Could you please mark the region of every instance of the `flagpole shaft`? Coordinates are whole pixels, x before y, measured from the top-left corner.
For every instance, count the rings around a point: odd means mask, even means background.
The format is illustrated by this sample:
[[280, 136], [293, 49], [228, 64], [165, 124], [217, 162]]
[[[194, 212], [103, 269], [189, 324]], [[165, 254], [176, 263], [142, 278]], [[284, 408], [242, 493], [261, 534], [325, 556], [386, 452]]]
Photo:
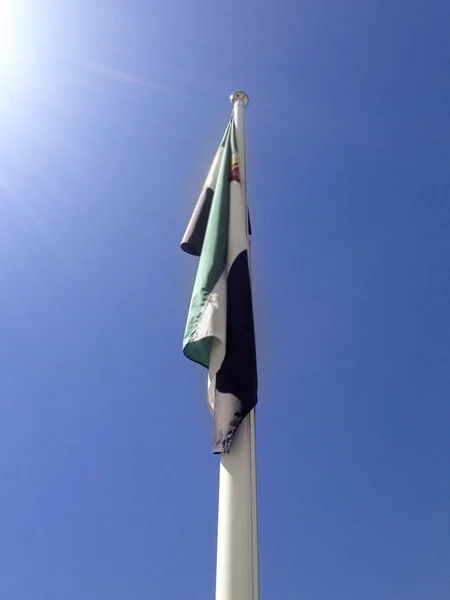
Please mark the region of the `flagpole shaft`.
[[[216, 600], [259, 600], [259, 563], [258, 540], [256, 460], [256, 440], [255, 411], [253, 410], [243, 421], [234, 438], [230, 453], [221, 455], [219, 482], [218, 528], [216, 583]], [[245, 147], [245, 107], [249, 100], [244, 92], [236, 92], [231, 98], [234, 110], [241, 183], [245, 201], [247, 205]]]

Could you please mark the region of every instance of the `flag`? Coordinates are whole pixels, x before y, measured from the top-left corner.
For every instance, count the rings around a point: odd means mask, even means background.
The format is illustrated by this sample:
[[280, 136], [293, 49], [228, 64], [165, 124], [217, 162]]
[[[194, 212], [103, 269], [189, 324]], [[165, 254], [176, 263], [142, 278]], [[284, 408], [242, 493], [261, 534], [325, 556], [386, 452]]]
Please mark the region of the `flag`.
[[228, 453], [234, 436], [241, 422], [257, 403], [257, 376], [256, 353], [249, 261], [249, 218], [240, 179], [239, 158], [237, 150], [235, 125], [232, 117], [228, 125], [212, 164], [181, 244], [182, 249], [188, 253], [200, 257], [189, 309], [183, 344], [183, 351], [186, 357], [208, 369], [208, 403], [213, 415], [213, 453]]

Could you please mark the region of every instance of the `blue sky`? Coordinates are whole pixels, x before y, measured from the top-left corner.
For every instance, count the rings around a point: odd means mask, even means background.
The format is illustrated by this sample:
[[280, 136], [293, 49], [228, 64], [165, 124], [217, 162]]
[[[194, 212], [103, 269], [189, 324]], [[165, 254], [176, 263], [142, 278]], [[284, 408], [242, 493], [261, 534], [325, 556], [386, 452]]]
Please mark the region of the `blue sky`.
[[248, 185], [254, 236], [253, 269], [260, 380], [258, 439], [262, 600], [447, 600], [450, 596], [450, 330], [449, 225], [450, 150], [449, 7], [443, 0], [411, 1], [407, 3], [326, 0], [222, 2], [169, 0], [2, 0], [0, 16], [0, 481], [0, 596], [8, 600], [207, 600], [214, 596], [218, 458], [211, 454], [211, 425], [206, 405], [205, 372], [182, 357], [181, 343], [194, 272], [194, 262], [179, 250], [179, 241], [230, 113], [229, 94], [241, 87], [251, 96], [247, 114]]

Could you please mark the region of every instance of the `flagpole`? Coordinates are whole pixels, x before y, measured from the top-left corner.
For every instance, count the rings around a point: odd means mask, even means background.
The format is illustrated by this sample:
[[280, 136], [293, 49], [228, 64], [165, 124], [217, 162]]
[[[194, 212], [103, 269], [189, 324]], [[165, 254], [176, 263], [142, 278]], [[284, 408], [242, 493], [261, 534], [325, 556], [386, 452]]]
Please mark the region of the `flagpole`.
[[[254, 409], [243, 421], [234, 438], [230, 453], [221, 455], [219, 483], [218, 528], [216, 582], [216, 600], [259, 600], [259, 559], [257, 509], [256, 437], [255, 414]], [[245, 205], [247, 205], [245, 148], [245, 108], [248, 103], [248, 96], [240, 90], [231, 96], [239, 157], [240, 176]]]

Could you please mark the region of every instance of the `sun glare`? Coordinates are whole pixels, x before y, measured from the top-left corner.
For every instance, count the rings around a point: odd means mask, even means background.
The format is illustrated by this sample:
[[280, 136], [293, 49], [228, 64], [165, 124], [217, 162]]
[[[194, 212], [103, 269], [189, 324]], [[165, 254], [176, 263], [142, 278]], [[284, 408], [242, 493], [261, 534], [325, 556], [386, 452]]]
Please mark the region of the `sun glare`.
[[19, 21], [20, 3], [13, 0], [0, 0], [0, 73], [3, 78], [8, 72], [13, 72], [18, 67], [21, 42], [19, 32]]

